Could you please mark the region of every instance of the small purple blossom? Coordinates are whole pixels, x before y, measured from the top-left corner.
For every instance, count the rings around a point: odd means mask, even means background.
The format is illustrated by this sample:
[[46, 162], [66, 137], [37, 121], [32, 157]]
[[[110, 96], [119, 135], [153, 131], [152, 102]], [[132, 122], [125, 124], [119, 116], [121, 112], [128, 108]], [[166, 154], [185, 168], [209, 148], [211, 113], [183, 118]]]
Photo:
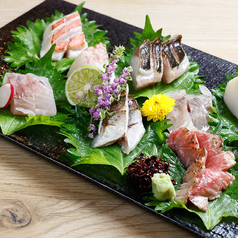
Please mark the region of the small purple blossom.
[[89, 127], [89, 128], [94, 134], [96, 132], [96, 128], [94, 124], [90, 124]]
[[100, 87], [96, 85], [93, 89], [95, 94], [99, 96], [103, 95], [103, 91], [99, 88]]
[[114, 78], [114, 83], [119, 83], [120, 79], [118, 78]]
[[88, 134], [88, 137], [92, 139], [94, 138], [94, 136], [93, 132], [92, 132]]
[[117, 88], [118, 84], [119, 83], [114, 83], [116, 82], [113, 83], [110, 85], [113, 90], [115, 90]]
[[[126, 84], [127, 80], [131, 79], [130, 73], [132, 67], [124, 68], [119, 78], [115, 78], [115, 71], [118, 67], [117, 63], [119, 62], [119, 58], [123, 55], [124, 47], [120, 46], [116, 47], [112, 54], [109, 55], [109, 64], [105, 68], [106, 72], [101, 75], [103, 81], [101, 85], [93, 88], [94, 92], [97, 96], [97, 103], [95, 107], [90, 108], [89, 112], [92, 117], [91, 121], [92, 120], [96, 121], [100, 120], [99, 127], [101, 126], [102, 121], [105, 117], [105, 116], [114, 100], [119, 100], [121, 92], [126, 89]], [[89, 126], [90, 132], [88, 136], [91, 138], [95, 138], [93, 134], [97, 132], [95, 125], [91, 123]], [[132, 104], [132, 101], [128, 101], [128, 105]]]
[[128, 102], [128, 106], [131, 106], [132, 104], [132, 100], [129, 100]]

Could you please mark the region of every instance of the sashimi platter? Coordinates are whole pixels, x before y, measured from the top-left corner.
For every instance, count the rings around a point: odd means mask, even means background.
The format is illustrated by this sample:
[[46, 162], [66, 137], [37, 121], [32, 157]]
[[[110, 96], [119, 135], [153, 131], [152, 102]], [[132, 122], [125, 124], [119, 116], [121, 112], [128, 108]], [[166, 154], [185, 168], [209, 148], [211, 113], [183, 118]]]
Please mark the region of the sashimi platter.
[[[238, 83], [238, 69], [235, 65], [212, 56], [183, 44], [182, 34], [164, 36], [161, 29], [154, 29], [149, 16], [145, 16], [144, 29], [140, 29], [84, 8], [84, 2], [77, 6], [61, 1], [50, 6], [43, 3], [1, 29], [3, 33], [1, 56], [0, 103], [0, 131], [2, 136], [86, 178], [132, 201], [146, 209], [202, 237], [221, 237], [220, 235], [235, 237], [238, 233], [238, 166], [236, 162], [238, 143], [238, 105], [235, 100]], [[123, 27], [123, 35], [119, 30], [115, 25]]]

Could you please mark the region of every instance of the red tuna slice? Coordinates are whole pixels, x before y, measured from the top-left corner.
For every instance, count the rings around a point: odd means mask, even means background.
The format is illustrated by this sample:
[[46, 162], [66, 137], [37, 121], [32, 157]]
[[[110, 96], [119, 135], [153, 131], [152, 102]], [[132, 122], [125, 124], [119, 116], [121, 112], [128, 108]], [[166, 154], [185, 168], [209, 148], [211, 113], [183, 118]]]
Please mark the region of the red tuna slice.
[[199, 179], [197, 183], [193, 185], [189, 192], [189, 200], [202, 211], [206, 211], [208, 207], [204, 205], [206, 200], [213, 200], [219, 197], [222, 192], [222, 190], [226, 190], [229, 185], [235, 180], [235, 177], [229, 173], [219, 170], [214, 170], [205, 168], [202, 173], [197, 174], [196, 178]]
[[194, 132], [196, 135], [199, 143], [199, 147], [201, 148], [205, 148], [206, 149], [208, 153], [208, 157], [210, 157], [217, 154], [221, 152], [223, 145], [223, 139], [218, 136], [213, 134], [209, 132], [198, 131], [194, 131]]
[[199, 144], [196, 135], [192, 132], [191, 132], [187, 129], [183, 127], [181, 127], [175, 130], [171, 133], [166, 141], [166, 142], [173, 151], [176, 152], [178, 147], [184, 147], [195, 148], [199, 148]]
[[184, 174], [182, 183], [179, 188], [176, 192], [176, 198], [174, 199], [184, 201], [184, 202], [186, 206], [189, 198], [190, 191], [194, 185], [198, 183], [198, 177], [197, 179], [198, 174], [202, 174], [204, 169], [205, 169], [205, 158], [203, 157], [200, 159], [196, 159]]
[[206, 168], [213, 169], [218, 169], [224, 171], [228, 170], [230, 168], [236, 164], [235, 158], [234, 154], [230, 151], [226, 151], [226, 152], [223, 151], [215, 155], [208, 158], [207, 159], [206, 164]]
[[180, 160], [184, 165], [187, 168], [191, 166], [193, 164], [195, 160], [199, 160], [204, 162], [205, 165], [207, 157], [207, 152], [204, 148], [200, 149], [201, 148], [187, 147], [178, 147], [176, 151], [176, 153], [178, 156]]

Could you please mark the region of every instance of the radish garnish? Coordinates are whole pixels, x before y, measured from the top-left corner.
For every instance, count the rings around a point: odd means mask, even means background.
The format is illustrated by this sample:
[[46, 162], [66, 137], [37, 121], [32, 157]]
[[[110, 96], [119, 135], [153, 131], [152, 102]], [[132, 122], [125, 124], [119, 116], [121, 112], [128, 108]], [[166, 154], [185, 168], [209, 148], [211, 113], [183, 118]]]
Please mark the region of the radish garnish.
[[14, 92], [14, 88], [12, 84], [8, 83], [4, 84], [0, 87], [0, 109], [3, 109], [7, 107], [10, 103], [12, 98], [13, 98]]

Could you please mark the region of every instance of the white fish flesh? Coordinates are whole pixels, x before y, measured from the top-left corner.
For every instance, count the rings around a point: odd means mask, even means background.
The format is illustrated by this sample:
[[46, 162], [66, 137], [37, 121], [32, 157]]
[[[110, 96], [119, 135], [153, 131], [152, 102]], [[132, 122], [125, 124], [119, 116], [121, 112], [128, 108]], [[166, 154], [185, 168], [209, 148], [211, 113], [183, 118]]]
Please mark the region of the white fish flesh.
[[10, 104], [10, 108], [11, 112], [15, 115], [21, 115], [26, 116], [33, 115], [52, 116], [56, 115], [57, 111], [52, 88], [47, 78], [45, 77], [40, 77], [33, 74], [29, 73], [25, 75], [16, 73], [6, 73], [4, 78], [4, 82], [7, 82], [12, 84], [14, 88], [14, 95], [12, 99]]
[[110, 145], [117, 141], [123, 137], [124, 137], [127, 132], [128, 124], [128, 109], [129, 111], [128, 104], [128, 88], [127, 90], [123, 92], [120, 96], [120, 100], [118, 101], [115, 100], [110, 107], [109, 113], [110, 112], [115, 112], [110, 116], [106, 114], [106, 116], [102, 123], [103, 128], [101, 129], [100, 134], [97, 135], [92, 142], [91, 146], [94, 148], [106, 146]]
[[143, 44], [138, 47], [135, 51], [133, 55], [132, 59], [130, 63], [133, 69], [132, 74], [133, 83], [136, 89], [139, 89], [160, 81], [161, 81], [163, 72], [162, 53], [162, 41], [160, 38], [156, 38], [154, 41], [150, 42], [148, 39], [143, 42]]
[[212, 107], [212, 98], [203, 94], [187, 94], [186, 98], [187, 100], [188, 106], [188, 110], [191, 116], [194, 126], [199, 130], [208, 131], [210, 128], [208, 122], [211, 121], [208, 115], [212, 113], [211, 105]]
[[118, 143], [121, 147], [121, 149], [124, 153], [129, 154], [132, 150], [136, 149], [135, 148], [142, 138], [145, 132], [145, 129], [142, 121], [142, 117], [141, 112], [137, 103], [137, 101], [130, 96], [129, 95], [129, 100], [131, 103], [129, 106], [129, 111], [128, 128], [127, 132], [124, 137], [119, 140]]
[[186, 96], [186, 92], [185, 90], [181, 90], [169, 94], [167, 94], [175, 100], [175, 102], [174, 109], [169, 113], [167, 114], [166, 119], [170, 119], [169, 124], [173, 124], [169, 129], [168, 127], [169, 132], [171, 132], [176, 129], [180, 127], [185, 127], [191, 131], [194, 130], [196, 130], [196, 128], [193, 123], [192, 120], [190, 113], [188, 112]]
[[163, 81], [167, 84], [171, 83], [173, 81], [180, 76], [188, 69], [189, 65], [189, 61], [185, 51], [184, 50], [181, 43], [182, 35], [177, 35], [163, 43], [162, 51], [163, 63], [164, 68], [163, 71]]
[[75, 60], [69, 70], [67, 74], [67, 77], [76, 69], [79, 67], [86, 65], [89, 65], [97, 67], [103, 71], [104, 73], [105, 69], [103, 66], [106, 64], [108, 64], [108, 56], [106, 46], [105, 44], [100, 43], [93, 47], [93, 46], [87, 48], [83, 50]]
[[[174, 92], [167, 94], [175, 100], [175, 105], [173, 111], [167, 114], [166, 118], [171, 120], [168, 124], [173, 124], [169, 129], [168, 127], [169, 132], [170, 132], [180, 127], [185, 127], [191, 131], [196, 130], [209, 131], [210, 127], [208, 123], [210, 120], [209, 116], [212, 112], [211, 105], [212, 107], [212, 97], [210, 93], [204, 94], [186, 94], [186, 90], [182, 90]], [[201, 92], [205, 92], [209, 89], [206, 90], [202, 88]]]
[[46, 29], [44, 33], [42, 42], [40, 56], [43, 57], [47, 53], [53, 44], [57, 44], [56, 45], [52, 58], [53, 61], [59, 61], [65, 56], [68, 58], [76, 58], [81, 52], [81, 51], [87, 47], [87, 43], [85, 39], [84, 33], [82, 31], [81, 20], [78, 12], [75, 12], [65, 16], [62, 18], [51, 23]]

